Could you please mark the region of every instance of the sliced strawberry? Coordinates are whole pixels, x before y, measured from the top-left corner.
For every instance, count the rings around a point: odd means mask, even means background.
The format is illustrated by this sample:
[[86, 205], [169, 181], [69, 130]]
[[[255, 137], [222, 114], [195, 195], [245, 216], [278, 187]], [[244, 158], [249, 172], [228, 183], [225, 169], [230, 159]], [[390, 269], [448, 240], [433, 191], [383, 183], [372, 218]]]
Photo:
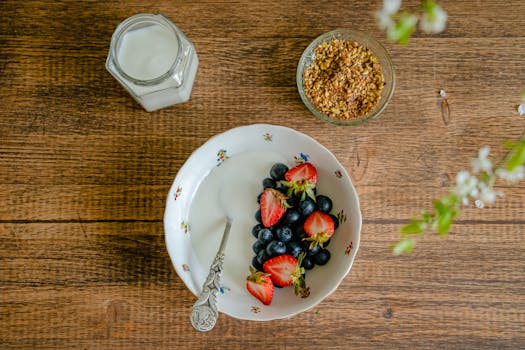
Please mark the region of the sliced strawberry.
[[290, 196], [294, 194], [301, 195], [301, 200], [305, 199], [307, 195], [315, 200], [315, 195], [313, 190], [316, 186], [317, 180], [317, 169], [310, 163], [306, 162], [298, 165], [288, 170], [285, 174], [285, 180], [287, 181], [282, 181], [283, 184], [289, 188], [287, 195]]
[[324, 213], [320, 211], [315, 211], [309, 215], [305, 221], [303, 227], [306, 233], [309, 237], [304, 239], [312, 242], [309, 249], [313, 249], [317, 245], [321, 245], [321, 246], [333, 236], [335, 229], [334, 221], [329, 214]]
[[263, 265], [263, 270], [270, 275], [272, 282], [276, 285], [282, 287], [293, 285], [295, 294], [304, 298], [310, 295], [310, 291], [305, 282], [305, 269], [300, 266], [305, 255], [302, 252], [297, 259], [290, 255], [285, 254], [274, 257], [266, 261]]
[[308, 180], [310, 183], [315, 184], [317, 183], [317, 171], [315, 167], [309, 162], [305, 162], [298, 165], [288, 170], [285, 174], [285, 179], [288, 181], [292, 181], [296, 182], [301, 181]]
[[261, 272], [256, 272], [250, 265], [250, 270], [251, 274], [247, 277], [246, 288], [248, 292], [258, 299], [265, 305], [269, 305], [273, 298], [274, 290], [274, 286], [270, 277], [268, 274]]
[[287, 208], [290, 208], [286, 201], [287, 198], [280, 192], [274, 189], [265, 189], [261, 196], [260, 200], [261, 216], [262, 222], [265, 227], [270, 227], [277, 223], [284, 214]]

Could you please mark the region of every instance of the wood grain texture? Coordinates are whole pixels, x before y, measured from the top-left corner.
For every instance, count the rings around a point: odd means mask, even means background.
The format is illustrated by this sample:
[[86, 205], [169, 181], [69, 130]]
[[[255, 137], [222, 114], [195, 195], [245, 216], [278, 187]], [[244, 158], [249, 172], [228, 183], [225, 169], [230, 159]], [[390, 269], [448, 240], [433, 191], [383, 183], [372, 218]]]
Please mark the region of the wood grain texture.
[[[212, 348], [251, 349], [525, 349], [525, 186], [501, 187], [506, 196], [488, 209], [467, 208], [447, 238], [425, 236], [410, 257], [392, 257], [387, 247], [398, 238], [400, 226], [421, 209], [429, 209], [433, 199], [445, 193], [459, 170], [466, 168], [480, 146], [490, 145], [495, 155], [502, 155], [501, 142], [518, 138], [525, 128], [525, 119], [517, 117], [516, 104], [525, 80], [525, 37], [520, 14], [525, 13], [524, 1], [439, 1], [450, 15], [446, 32], [432, 36], [416, 32], [407, 47], [387, 43], [372, 17], [381, 2], [333, 1], [329, 2], [279, 1], [26, 1], [4, 0], [0, 2], [0, 96], [3, 101], [0, 118], [0, 349], [208, 349]], [[241, 321], [222, 315], [213, 333], [201, 334], [193, 331], [187, 317], [195, 299], [175, 273], [165, 248], [162, 220], [166, 193], [185, 159], [208, 138], [229, 128], [254, 123], [281, 124], [313, 136], [334, 153], [349, 173], [360, 196], [364, 222], [361, 246], [352, 270], [337, 291], [312, 310], [290, 319], [262, 323]], [[390, 52], [396, 68], [396, 91], [387, 109], [379, 118], [357, 127], [336, 127], [314, 119], [303, 105], [296, 90], [295, 71], [300, 54], [313, 38], [338, 26], [360, 29], [379, 39]], [[138, 12], [164, 13], [195, 42], [200, 64], [190, 102], [153, 113], [144, 112], [103, 68], [112, 32], [121, 20]], [[445, 88], [452, 115], [447, 125], [441, 118], [438, 91]], [[418, 1], [403, 1], [405, 7], [415, 9]], [[304, 333], [315, 326], [316, 332]]]

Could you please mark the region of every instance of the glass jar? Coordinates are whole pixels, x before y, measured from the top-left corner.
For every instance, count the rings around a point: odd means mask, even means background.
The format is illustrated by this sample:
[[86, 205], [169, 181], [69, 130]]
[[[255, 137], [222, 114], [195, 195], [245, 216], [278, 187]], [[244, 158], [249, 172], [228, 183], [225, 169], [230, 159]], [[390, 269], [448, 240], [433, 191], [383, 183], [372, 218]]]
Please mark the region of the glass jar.
[[148, 113], [172, 105], [188, 101], [190, 96], [198, 65], [198, 58], [192, 43], [172, 22], [162, 15], [158, 14], [137, 14], [125, 20], [118, 26], [113, 34], [106, 63], [106, 68], [111, 74]]

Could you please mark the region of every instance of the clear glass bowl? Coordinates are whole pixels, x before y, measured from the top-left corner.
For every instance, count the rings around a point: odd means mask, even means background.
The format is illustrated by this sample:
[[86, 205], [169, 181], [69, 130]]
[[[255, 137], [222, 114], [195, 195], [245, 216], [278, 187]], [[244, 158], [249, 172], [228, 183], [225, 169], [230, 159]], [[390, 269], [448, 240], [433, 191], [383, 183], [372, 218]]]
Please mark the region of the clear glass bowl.
[[[299, 61], [296, 78], [298, 90], [302, 100], [311, 113], [323, 120], [336, 125], [358, 125], [366, 121], [376, 117], [385, 109], [393, 94], [395, 83], [395, 77], [393, 64], [387, 51], [381, 44], [371, 37], [361, 32], [347, 29], [337, 29], [321, 35], [311, 42], [309, 46], [304, 51]], [[356, 41], [357, 43], [366, 47], [377, 57], [381, 65], [385, 83], [381, 93], [381, 97], [379, 103], [375, 109], [356, 119], [347, 120], [343, 120], [332, 118], [321, 112], [311, 103], [304, 90], [303, 82], [304, 70], [309, 67], [315, 56], [315, 50], [321, 43], [330, 41], [336, 39], [342, 39], [348, 41]]]

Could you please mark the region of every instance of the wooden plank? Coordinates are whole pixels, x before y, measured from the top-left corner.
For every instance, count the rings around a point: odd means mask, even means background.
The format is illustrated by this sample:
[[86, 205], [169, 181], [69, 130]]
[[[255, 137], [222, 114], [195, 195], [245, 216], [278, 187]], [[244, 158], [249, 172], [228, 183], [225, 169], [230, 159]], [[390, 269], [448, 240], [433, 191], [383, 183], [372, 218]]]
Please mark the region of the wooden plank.
[[[0, 321], [8, 326], [0, 328], [0, 340], [11, 346], [69, 347], [74, 343], [102, 347], [111, 346], [124, 347], [132, 342], [137, 346], [157, 346], [161, 348], [184, 348], [190, 340], [196, 348], [205, 348], [213, 343], [223, 346], [230, 344], [239, 349], [246, 346], [263, 348], [259, 338], [271, 330], [276, 336], [264, 340], [265, 346], [298, 348], [307, 344], [342, 349], [352, 344], [358, 347], [372, 347], [429, 348], [445, 344], [450, 347], [475, 348], [516, 348], [524, 341], [523, 332], [525, 291], [521, 282], [525, 276], [525, 266], [521, 258], [525, 252], [519, 224], [506, 226], [503, 232], [499, 225], [466, 225], [462, 231], [443, 239], [436, 237], [425, 237], [411, 257], [392, 257], [385, 247], [396, 238], [397, 225], [365, 225], [360, 249], [353, 268], [338, 290], [314, 309], [291, 319], [268, 323], [244, 322], [222, 315], [216, 329], [207, 336], [193, 332], [187, 318], [194, 298], [174, 273], [164, 248], [158, 224], [118, 224], [106, 223], [77, 225], [61, 224], [0, 225], [0, 235], [2, 263], [0, 268], [1, 288]], [[308, 329], [313, 323], [325, 326], [322, 337], [297, 337], [298, 329]]]

